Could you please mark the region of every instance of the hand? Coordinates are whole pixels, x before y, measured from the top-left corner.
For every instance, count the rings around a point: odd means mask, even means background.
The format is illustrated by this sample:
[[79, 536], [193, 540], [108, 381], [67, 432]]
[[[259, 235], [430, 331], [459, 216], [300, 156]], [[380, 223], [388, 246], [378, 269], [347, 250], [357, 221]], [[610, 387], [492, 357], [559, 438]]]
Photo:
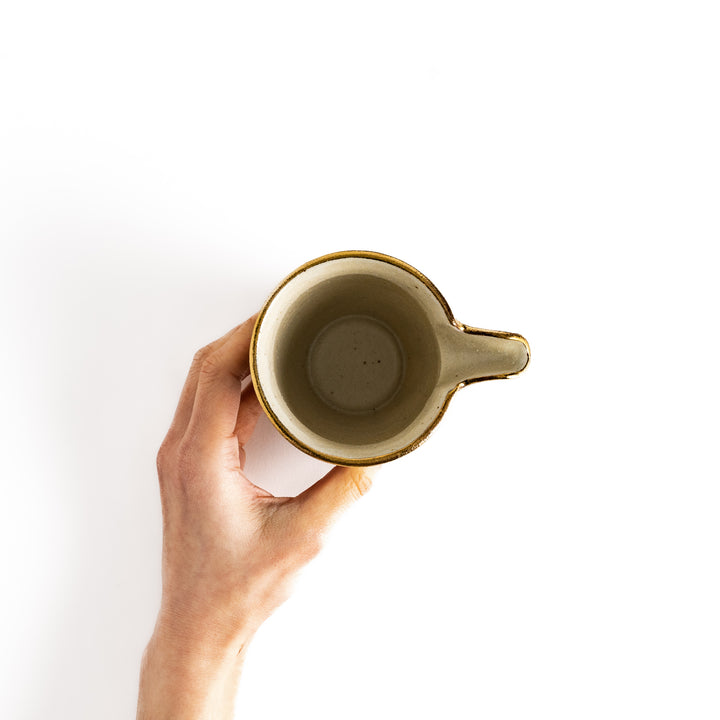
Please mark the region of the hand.
[[143, 658], [137, 718], [231, 718], [233, 698], [246, 646], [262, 622], [289, 596], [293, 577], [320, 549], [323, 535], [340, 512], [370, 489], [370, 469], [335, 467], [313, 486], [295, 498], [275, 497], [252, 483], [244, 473], [246, 444], [262, 411], [251, 383], [241, 392], [241, 383], [249, 374], [249, 346], [255, 316], [201, 350], [194, 357], [173, 421], [157, 457], [163, 517], [162, 600], [156, 626]]

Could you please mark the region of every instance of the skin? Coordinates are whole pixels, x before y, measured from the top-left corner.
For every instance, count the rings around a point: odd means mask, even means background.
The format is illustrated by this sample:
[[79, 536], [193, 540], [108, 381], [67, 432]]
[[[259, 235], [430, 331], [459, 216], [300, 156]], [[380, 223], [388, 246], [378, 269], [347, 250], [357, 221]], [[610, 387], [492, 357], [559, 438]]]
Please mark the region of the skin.
[[163, 518], [162, 601], [154, 631], [142, 657], [137, 720], [232, 719], [235, 695], [247, 647], [261, 623], [289, 597], [294, 577], [320, 550], [325, 533], [341, 513], [370, 489], [372, 468], [335, 467], [309, 489], [294, 498], [275, 497], [253, 484], [244, 473], [246, 444], [262, 411], [251, 384], [243, 390], [241, 384], [249, 374], [249, 346], [255, 316], [196, 353], [170, 428], [160, 448], [157, 459]]

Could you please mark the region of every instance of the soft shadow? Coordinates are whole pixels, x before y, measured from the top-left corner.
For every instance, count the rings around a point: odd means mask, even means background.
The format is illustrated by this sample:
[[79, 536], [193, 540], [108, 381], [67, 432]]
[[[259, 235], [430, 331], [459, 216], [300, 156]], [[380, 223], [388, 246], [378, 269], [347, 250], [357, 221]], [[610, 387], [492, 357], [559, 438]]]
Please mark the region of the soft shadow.
[[[63, 558], [62, 586], [47, 605], [48, 616], [36, 620], [48, 632], [28, 640], [35, 657], [34, 676], [26, 689], [25, 718], [55, 717], [59, 708], [72, 708], [72, 717], [115, 719], [134, 717], [140, 657], [153, 626], [160, 595], [161, 518], [154, 455], [169, 425], [193, 352], [257, 311], [278, 278], [234, 270], [224, 261], [216, 264], [184, 258], [145, 256], [140, 252], [95, 252], [89, 247], [63, 249], [43, 261], [55, 266], [42, 274], [48, 278], [38, 295], [48, 333], [41, 346], [46, 355], [48, 392], [43, 409], [53, 436], [44, 450], [56, 454], [56, 476], [44, 480], [62, 500], [45, 541], [52, 544], [52, 533], [60, 533], [68, 556]], [[297, 452], [262, 423], [248, 453], [254, 479], [275, 491], [291, 492], [307, 482], [298, 470]], [[293, 467], [292, 483], [285, 480], [291, 473], [265, 463], [265, 452]]]

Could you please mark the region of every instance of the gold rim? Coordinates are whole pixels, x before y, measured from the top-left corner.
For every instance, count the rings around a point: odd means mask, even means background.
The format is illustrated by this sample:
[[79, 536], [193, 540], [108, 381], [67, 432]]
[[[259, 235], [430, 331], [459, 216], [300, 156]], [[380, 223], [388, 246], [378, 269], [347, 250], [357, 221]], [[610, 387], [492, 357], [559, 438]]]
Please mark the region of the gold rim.
[[457, 391], [466, 385], [482, 380], [501, 379], [517, 374], [527, 367], [527, 362], [522, 369], [512, 373], [462, 381], [448, 391], [444, 402], [433, 422], [411, 443], [395, 452], [363, 459], [354, 459], [331, 456], [318, 451], [299, 440], [284, 426], [270, 406], [258, 378], [257, 365], [257, 342], [260, 328], [269, 307], [281, 290], [296, 277], [307, 270], [323, 263], [339, 259], [354, 258], [372, 259], [393, 265], [408, 272], [420, 281], [431, 291], [442, 307], [450, 323], [462, 331], [474, 334], [480, 334], [519, 340], [526, 346], [529, 363], [530, 352], [528, 343], [522, 336], [510, 333], [483, 330], [463, 325], [454, 318], [448, 303], [435, 285], [423, 274], [412, 266], [394, 257], [373, 251], [342, 251], [325, 255], [303, 264], [282, 281], [264, 304], [257, 318], [252, 334], [250, 346], [250, 366], [252, 381], [261, 406], [273, 424], [284, 437], [295, 446], [314, 458], [337, 465], [350, 466], [366, 466], [377, 465], [394, 460], [418, 448], [427, 438], [443, 417], [452, 398]]

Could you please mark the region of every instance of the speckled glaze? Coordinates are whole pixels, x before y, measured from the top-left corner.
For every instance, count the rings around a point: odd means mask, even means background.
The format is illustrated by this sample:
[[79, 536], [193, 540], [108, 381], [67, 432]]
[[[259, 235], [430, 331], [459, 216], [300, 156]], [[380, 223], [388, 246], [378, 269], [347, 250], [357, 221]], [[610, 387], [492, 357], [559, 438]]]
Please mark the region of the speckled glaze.
[[251, 376], [258, 398], [271, 421], [290, 442], [316, 458], [339, 465], [373, 465], [396, 459], [419, 446], [439, 421], [457, 389], [476, 381], [504, 378], [520, 373], [528, 365], [530, 353], [527, 341], [518, 334], [474, 329], [456, 321], [445, 299], [429, 279], [413, 267], [393, 257], [370, 251], [346, 251], [323, 256], [301, 266], [281, 283], [262, 308], [254, 328], [250, 351]]

